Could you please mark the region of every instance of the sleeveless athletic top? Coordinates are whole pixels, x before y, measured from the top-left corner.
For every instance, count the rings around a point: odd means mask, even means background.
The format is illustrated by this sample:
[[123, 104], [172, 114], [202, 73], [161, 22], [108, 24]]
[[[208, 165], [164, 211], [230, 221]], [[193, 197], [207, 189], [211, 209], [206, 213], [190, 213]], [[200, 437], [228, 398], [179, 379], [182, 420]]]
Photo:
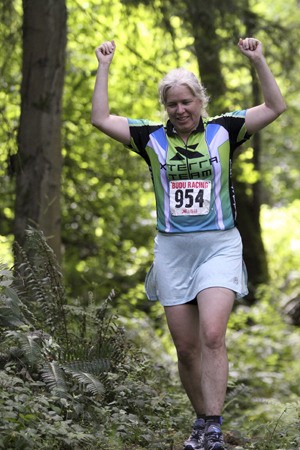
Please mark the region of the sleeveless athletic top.
[[141, 119], [128, 119], [131, 136], [130, 149], [142, 156], [147, 163], [152, 177], [156, 201], [157, 219], [157, 228], [160, 232], [169, 233], [180, 233], [232, 229], [236, 224], [236, 206], [231, 167], [234, 150], [249, 138], [245, 125], [246, 109], [209, 118], [201, 118], [197, 129], [193, 131], [186, 143], [178, 136], [170, 121], [165, 125]]

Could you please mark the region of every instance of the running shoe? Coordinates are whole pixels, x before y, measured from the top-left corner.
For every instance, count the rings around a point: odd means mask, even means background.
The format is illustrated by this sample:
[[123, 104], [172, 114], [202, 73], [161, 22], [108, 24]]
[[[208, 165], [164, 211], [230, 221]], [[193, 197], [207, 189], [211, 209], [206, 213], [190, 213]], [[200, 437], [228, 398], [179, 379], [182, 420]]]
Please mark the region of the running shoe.
[[217, 424], [212, 424], [210, 425], [209, 425], [205, 432], [204, 439], [204, 450], [224, 450], [226, 449], [224, 439], [222, 434], [221, 429]]
[[202, 419], [196, 419], [196, 420], [193, 425], [192, 432], [188, 439], [184, 442], [183, 450], [204, 450], [204, 441], [205, 425], [205, 421]]

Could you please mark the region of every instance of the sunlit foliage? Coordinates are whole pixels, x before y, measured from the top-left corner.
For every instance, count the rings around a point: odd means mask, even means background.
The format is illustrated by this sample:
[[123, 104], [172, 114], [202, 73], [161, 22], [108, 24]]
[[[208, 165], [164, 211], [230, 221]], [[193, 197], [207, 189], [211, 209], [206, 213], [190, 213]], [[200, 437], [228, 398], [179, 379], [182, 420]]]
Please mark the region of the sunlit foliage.
[[[64, 255], [63, 268], [67, 298], [74, 311], [91, 310], [91, 289], [99, 307], [112, 288], [117, 292], [112, 303], [136, 348], [140, 346], [155, 357], [173, 373], [176, 369], [174, 349], [167, 330], [162, 309], [158, 304], [150, 305], [145, 299], [143, 280], [153, 258], [152, 252], [155, 229], [155, 206], [150, 177], [145, 163], [138, 157], [98, 132], [90, 123], [91, 101], [97, 65], [94, 49], [105, 39], [114, 39], [117, 47], [110, 78], [110, 103], [113, 114], [161, 120], [165, 116], [158, 102], [157, 84], [166, 71], [176, 66], [185, 66], [197, 72], [198, 68], [193, 46], [194, 42], [184, 18], [179, 14], [186, 2], [97, 0], [67, 0], [68, 18], [68, 40], [62, 128], [64, 168], [62, 183], [62, 226]], [[274, 450], [280, 433], [282, 447], [291, 450], [296, 435], [299, 388], [297, 383], [299, 371], [299, 330], [291, 325], [291, 311], [299, 302], [300, 293], [299, 228], [300, 160], [298, 122], [300, 100], [299, 77], [299, 32], [300, 10], [296, 2], [250, 0], [250, 8], [260, 19], [257, 37], [263, 41], [267, 58], [282, 90], [289, 110], [262, 133], [261, 172], [253, 170], [251, 143], [239, 156], [239, 180], [248, 183], [250, 196], [253, 182], [262, 181], [262, 226], [271, 279], [269, 285], [258, 289], [258, 304], [251, 309], [242, 304], [232, 315], [228, 337], [231, 364], [230, 385], [225, 411], [227, 427], [239, 427], [252, 436], [261, 435], [262, 443], [247, 449]], [[107, 411], [111, 414], [112, 427], [104, 445], [113, 446], [116, 435], [119, 443], [124, 439], [132, 450], [134, 441], [150, 449], [155, 428], [161, 424], [160, 433], [167, 432], [170, 447], [172, 433], [187, 432], [192, 412], [179, 387], [175, 385], [172, 399], [155, 390], [165, 372], [154, 366], [154, 378], [148, 386], [151, 363], [132, 360], [125, 371], [128, 378], [125, 384], [121, 383], [124, 373], [110, 379], [113, 399], [118, 398], [118, 403], [100, 411], [101, 433], [108, 422]], [[0, 56], [0, 178], [0, 260], [11, 266], [12, 225], [14, 216], [14, 156], [17, 152], [17, 136], [20, 107], [22, 12], [22, 0], [2, 0], [0, 7], [0, 37], [2, 50]], [[80, 425], [73, 430], [62, 420], [62, 416], [69, 413], [70, 404], [56, 399], [35, 398], [36, 383], [20, 377], [19, 367], [14, 363], [5, 368], [0, 399], [11, 406], [5, 411], [12, 429], [18, 413], [30, 436], [40, 439], [47, 419], [46, 430], [55, 441], [55, 420], [61, 424], [60, 438], [84, 440], [85, 434]], [[245, 23], [241, 20], [240, 11], [233, 8], [224, 25], [219, 14], [217, 34], [224, 42], [220, 55], [227, 92], [222, 104], [229, 109], [251, 106], [247, 99], [251, 98], [251, 82], [249, 68], [235, 47], [236, 35], [245, 33]], [[148, 418], [152, 431], [142, 437], [140, 427], [145, 422], [127, 413], [133, 392], [138, 394], [150, 412]], [[17, 392], [30, 402], [32, 412], [18, 400]], [[172, 418], [164, 408], [164, 401], [175, 411]], [[20, 344], [16, 335], [11, 335], [9, 343]], [[179, 446], [183, 436], [175, 434]], [[37, 431], [30, 425], [38, 423]]]
[[[164, 117], [158, 101], [157, 84], [164, 73], [175, 66], [183, 65], [197, 72], [197, 64], [193, 48], [193, 40], [179, 13], [179, 4], [171, 11], [166, 1], [158, 0], [154, 2], [91, 0], [84, 2], [68, 0], [68, 41], [62, 130], [64, 163], [62, 204], [63, 226], [64, 269], [70, 289], [78, 295], [85, 284], [96, 282], [102, 296], [113, 287], [123, 294], [137, 286], [136, 296], [151, 261], [155, 221], [155, 208], [150, 177], [145, 163], [118, 144], [108, 139], [90, 125], [91, 99], [97, 65], [94, 49], [104, 40], [114, 39], [118, 48], [111, 68], [110, 87], [111, 112], [133, 117], [145, 117], [156, 120]], [[263, 183], [263, 202], [283, 205], [299, 195], [297, 117], [299, 107], [298, 70], [296, 66], [298, 47], [292, 44], [297, 41], [299, 10], [291, 4], [282, 8], [282, 0], [274, 2], [250, 2], [250, 6], [261, 19], [263, 26], [258, 32], [258, 37], [263, 40], [268, 59], [287, 100], [289, 112], [263, 132], [262, 173], [254, 173], [247, 161], [248, 152], [241, 154], [242, 180], [248, 182], [250, 193], [252, 183], [259, 178]], [[0, 107], [2, 118], [0, 153], [1, 187], [2, 201], [0, 230], [7, 244], [12, 240], [5, 237], [12, 231], [14, 200], [14, 178], [9, 177], [14, 171], [14, 155], [17, 150], [17, 132], [19, 112], [19, 94], [21, 70], [21, 37], [22, 3], [16, 0], [2, 5], [1, 38], [5, 45], [1, 54], [2, 85]], [[228, 109], [245, 107], [245, 96], [250, 95], [250, 80], [247, 66], [236, 50], [234, 39], [238, 32], [244, 34], [244, 27], [232, 7], [232, 36], [227, 25], [222, 28], [221, 21], [217, 32], [226, 44], [221, 54], [223, 72], [228, 88], [224, 104]], [[293, 33], [294, 39], [284, 39], [287, 26]], [[276, 25], [273, 19], [276, 12]]]

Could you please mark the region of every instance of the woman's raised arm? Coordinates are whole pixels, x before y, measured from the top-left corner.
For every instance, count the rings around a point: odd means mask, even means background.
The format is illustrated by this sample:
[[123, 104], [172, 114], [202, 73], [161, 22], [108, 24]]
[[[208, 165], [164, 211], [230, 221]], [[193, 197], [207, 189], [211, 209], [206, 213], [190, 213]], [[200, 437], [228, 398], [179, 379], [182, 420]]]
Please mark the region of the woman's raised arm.
[[247, 111], [245, 120], [247, 129], [250, 134], [257, 132], [272, 122], [281, 114], [286, 110], [286, 105], [280, 90], [263, 54], [262, 46], [261, 42], [254, 38], [247, 38], [245, 39], [240, 39], [238, 45], [241, 52], [251, 60], [256, 70], [260, 83], [262, 91], [264, 102], [261, 104], [248, 109]]
[[110, 137], [124, 144], [129, 144], [130, 140], [130, 132], [127, 118], [120, 116], [110, 114], [108, 94], [108, 82], [110, 65], [113, 59], [116, 47], [114, 41], [107, 41], [100, 45], [96, 50], [96, 54], [98, 61], [98, 67], [92, 102], [92, 109], [91, 120], [93, 125]]

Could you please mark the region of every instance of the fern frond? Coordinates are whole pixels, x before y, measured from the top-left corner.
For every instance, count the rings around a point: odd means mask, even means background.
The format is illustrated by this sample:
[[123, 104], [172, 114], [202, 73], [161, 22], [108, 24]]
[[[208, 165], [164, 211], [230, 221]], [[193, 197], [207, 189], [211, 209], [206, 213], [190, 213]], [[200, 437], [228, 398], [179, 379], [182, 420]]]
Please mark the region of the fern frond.
[[19, 259], [22, 258], [23, 262], [18, 265], [18, 270], [17, 274], [21, 282], [21, 286], [19, 288], [20, 295], [26, 303], [31, 303], [31, 305], [34, 300], [34, 304], [39, 304], [41, 310], [43, 311], [45, 319], [48, 325], [51, 325], [53, 321], [52, 318], [53, 315], [51, 311], [51, 300], [48, 295], [43, 288], [39, 277], [23, 249], [15, 242], [15, 246], [18, 250], [18, 255]]
[[10, 303], [9, 304], [13, 306], [16, 310], [22, 319], [27, 325], [31, 325], [30, 321], [35, 324], [36, 320], [36, 319], [34, 315], [21, 300], [19, 297], [18, 293], [15, 289], [11, 287], [6, 287], [5, 292], [6, 296], [10, 299]]
[[105, 391], [104, 387], [101, 381], [91, 374], [87, 372], [81, 372], [69, 371], [73, 378], [75, 378], [80, 384], [84, 386], [85, 390], [95, 396], [99, 395], [103, 395]]
[[30, 366], [37, 366], [42, 360], [42, 350], [40, 345], [38, 344], [36, 336], [30, 333], [25, 332], [21, 330], [15, 331], [9, 331], [5, 333], [7, 337], [14, 338], [18, 343], [23, 355]]
[[42, 311], [43, 315], [39, 314], [41, 322], [40, 327], [43, 328], [44, 323], [47, 327], [48, 331], [56, 337], [64, 341], [64, 344], [67, 348], [69, 343], [66, 318], [64, 307], [66, 303], [66, 298], [61, 271], [53, 251], [47, 243], [42, 231], [29, 227], [26, 231], [26, 240], [23, 248], [15, 242], [15, 252], [18, 263], [16, 272], [19, 281], [22, 287], [20, 294], [23, 300], [26, 304], [30, 303], [34, 305], [38, 304], [36, 315]]
[[64, 364], [63, 367], [66, 372], [88, 372], [96, 376], [99, 376], [104, 373], [110, 370], [110, 362], [108, 359], [102, 358], [98, 358], [100, 359], [96, 359], [89, 361], [74, 361], [67, 363]]
[[23, 334], [23, 343], [22, 348], [30, 365], [36, 365], [40, 362], [41, 358], [41, 348], [40, 346], [37, 342], [35, 337], [27, 334], [25, 337]]
[[57, 361], [52, 361], [44, 364], [44, 365], [41, 371], [41, 375], [43, 380], [51, 391], [55, 391], [56, 394], [63, 397], [67, 394], [67, 387], [65, 381], [64, 373]]
[[18, 327], [24, 325], [24, 323], [15, 313], [12, 309], [6, 306], [0, 306], [0, 327], [6, 327], [4, 328], [13, 327]]
[[34, 320], [34, 317], [22, 302], [18, 296], [17, 292], [13, 288], [9, 287], [3, 288], [3, 293], [0, 297], [0, 327], [18, 327], [26, 325], [30, 325], [30, 323], [25, 316], [22, 311], [22, 310], [26, 312], [29, 317]]
[[24, 325], [26, 320], [21, 311], [20, 306], [21, 302], [17, 295], [10, 286], [12, 285], [13, 281], [13, 275], [12, 271], [7, 268], [4, 264], [0, 264], [0, 327], [16, 327]]

